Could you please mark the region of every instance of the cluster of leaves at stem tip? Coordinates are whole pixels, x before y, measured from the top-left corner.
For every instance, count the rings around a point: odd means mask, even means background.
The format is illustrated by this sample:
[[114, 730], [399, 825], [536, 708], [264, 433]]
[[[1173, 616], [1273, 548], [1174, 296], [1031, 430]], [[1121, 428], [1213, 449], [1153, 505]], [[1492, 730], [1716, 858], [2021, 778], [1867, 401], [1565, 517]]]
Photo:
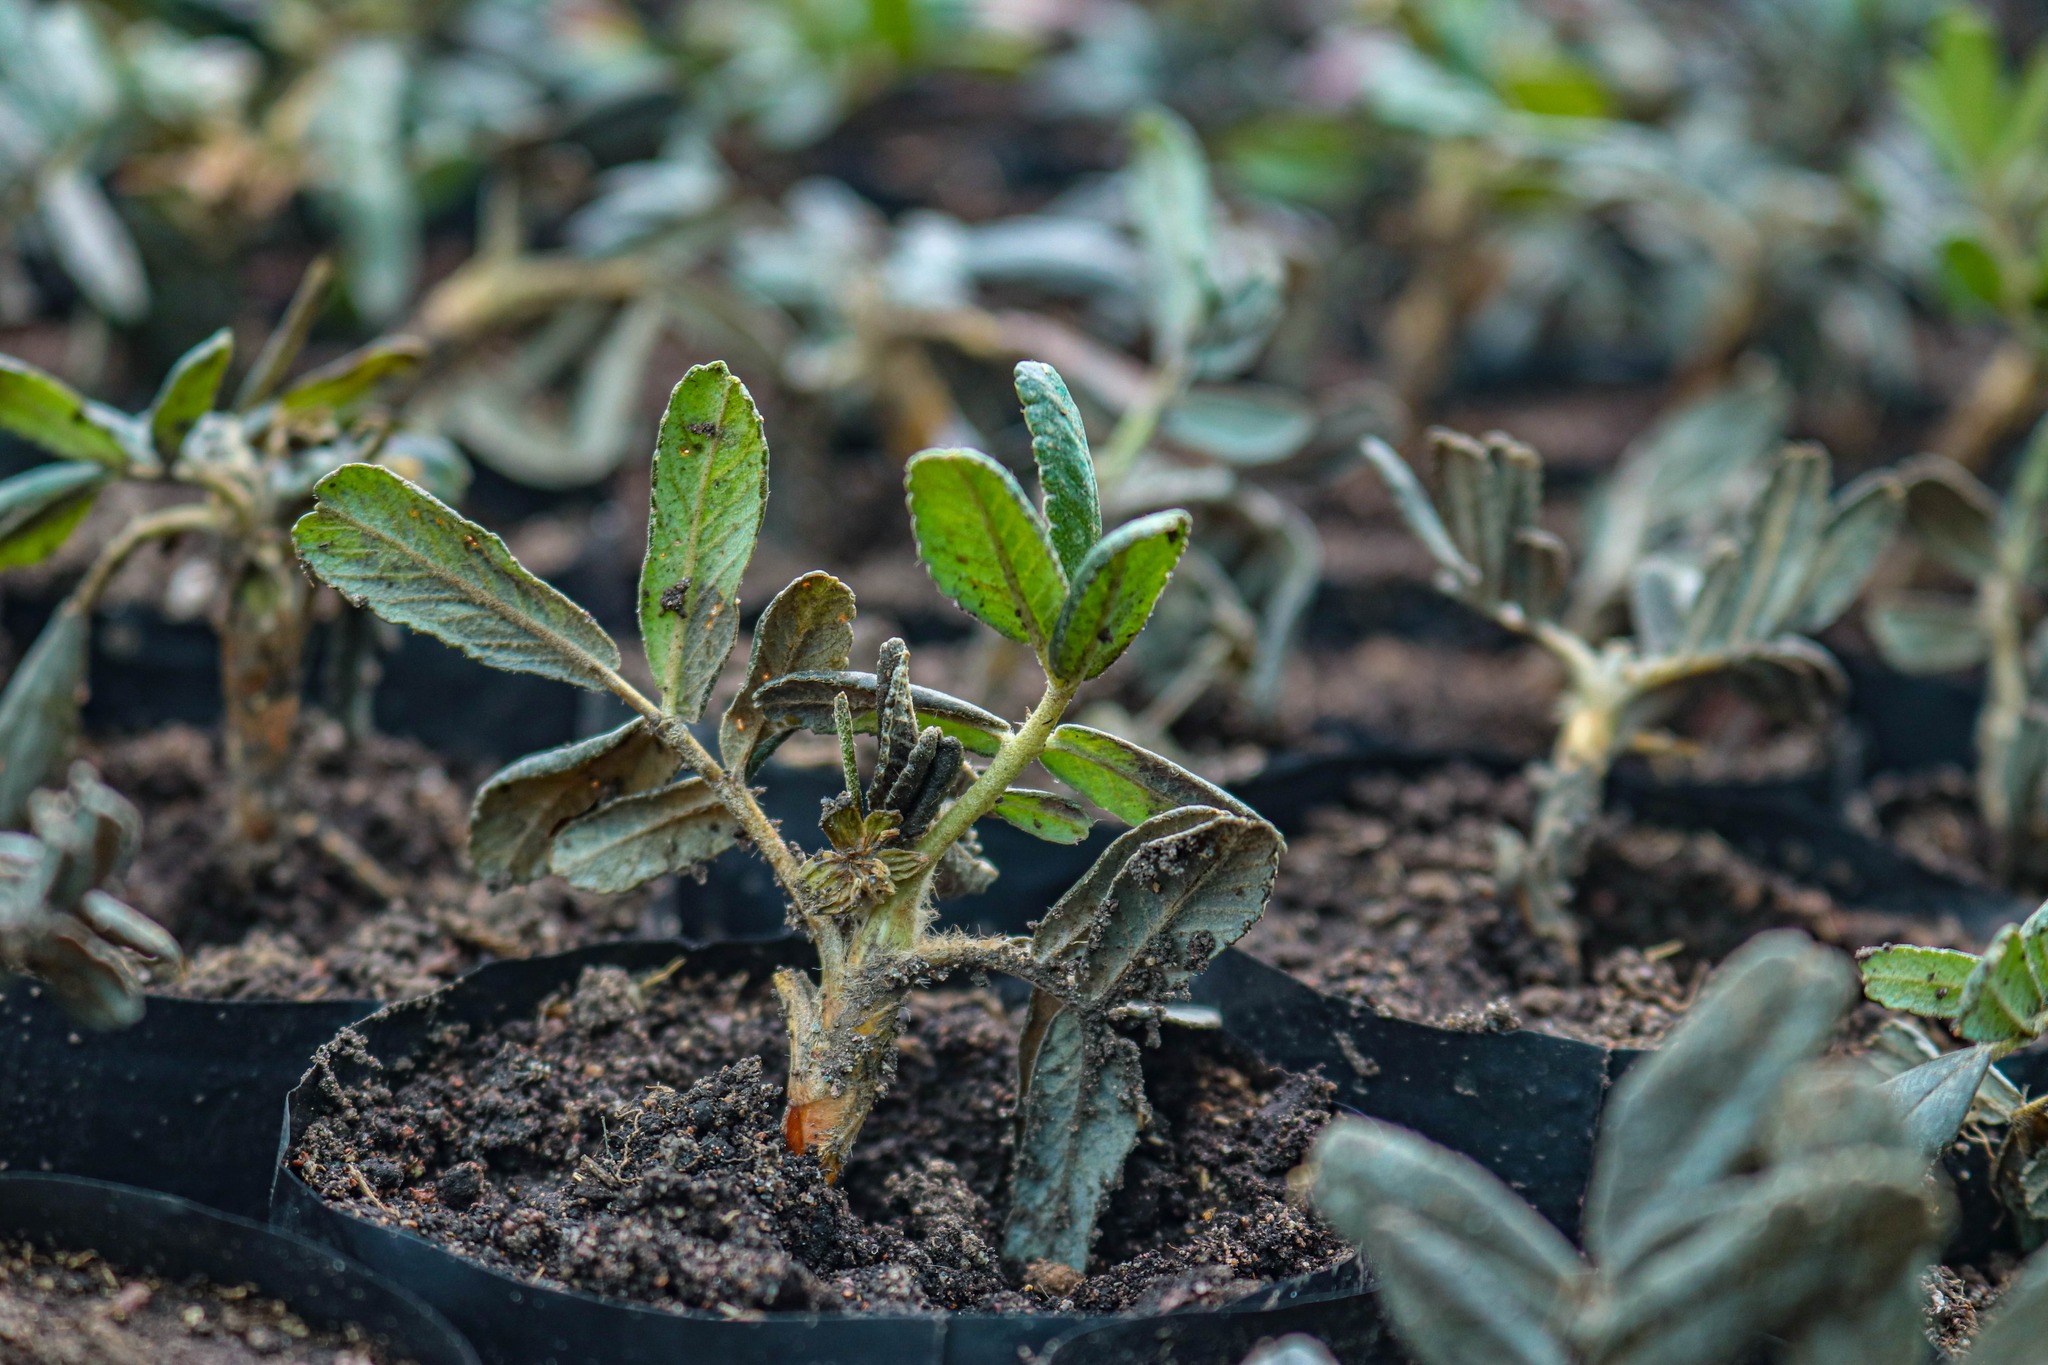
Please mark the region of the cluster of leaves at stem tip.
[[1533, 772], [1539, 796], [1529, 839], [1503, 831], [1499, 877], [1532, 928], [1576, 961], [1578, 927], [1569, 912], [1572, 880], [1583, 867], [1609, 768], [1629, 748], [1652, 743], [1651, 731], [1694, 685], [1713, 680], [1747, 687], [1771, 705], [1811, 707], [1840, 693], [1845, 683], [1834, 658], [1805, 636], [1828, 625], [1850, 606], [1897, 526], [1903, 497], [1899, 482], [1887, 472], [1866, 476], [1831, 496], [1829, 456], [1814, 445], [1783, 446], [1772, 463], [1763, 489], [1732, 527], [1696, 552], [1634, 556], [1624, 577], [1632, 635], [1597, 641], [1566, 621], [1572, 578], [1569, 554], [1559, 538], [1539, 524], [1544, 466], [1535, 450], [1499, 432], [1478, 439], [1439, 429], [1430, 432], [1440, 487], [1434, 502], [1407, 463], [1382, 441], [1364, 444], [1407, 526], [1437, 562], [1438, 589], [1544, 648], [1565, 667], [1560, 729], [1549, 760]]
[[223, 328], [179, 358], [145, 411], [129, 414], [90, 400], [31, 365], [0, 355], [0, 429], [57, 458], [0, 482], [0, 570], [38, 563], [67, 542], [107, 487], [118, 481], [171, 486], [200, 496], [137, 515], [107, 536], [84, 575], [34, 642], [0, 694], [0, 828], [19, 823], [33, 790], [59, 772], [77, 731], [87, 672], [92, 616], [115, 573], [140, 546], [180, 537], [209, 536], [216, 545], [227, 764], [234, 785], [237, 832], [251, 845], [264, 844], [276, 831], [298, 713], [310, 594], [296, 566], [288, 531], [320, 478], [344, 464], [370, 460], [407, 474], [451, 498], [467, 486], [468, 468], [447, 441], [396, 427], [379, 395], [419, 367], [423, 348], [403, 337], [374, 343], [295, 379], [289, 377], [325, 297], [329, 271], [316, 262], [272, 337], [253, 360], [227, 410], [217, 410], [233, 357], [233, 339]]
[[1963, 467], [1936, 455], [1909, 460], [1898, 472], [1906, 488], [1906, 519], [1915, 544], [1932, 562], [1974, 584], [1974, 591], [1896, 590], [1873, 602], [1868, 615], [1869, 630], [1886, 660], [1905, 673], [1938, 674], [1984, 667], [1986, 688], [1976, 724], [1976, 802], [1993, 840], [1993, 863], [2001, 879], [2011, 881], [2037, 864], [2048, 832], [2048, 808], [2043, 788], [2048, 776], [2048, 604], [2048, 536], [2044, 536], [2043, 514], [2048, 505], [2048, 421], [2041, 423], [2020, 455], [2008, 490], [2002, 500]]
[[[619, 647], [588, 613], [519, 566], [501, 541], [387, 468], [356, 463], [326, 476], [294, 534], [302, 561], [322, 580], [391, 621], [427, 632], [487, 663], [615, 693], [637, 716], [614, 731], [519, 760], [482, 787], [472, 812], [471, 859], [487, 878], [517, 882], [551, 871], [587, 888], [612, 891], [697, 865], [745, 841], [773, 868], [794, 921], [818, 948], [819, 974], [778, 974], [790, 1037], [786, 1137], [836, 1174], [890, 1072], [902, 999], [912, 987], [960, 970], [1009, 972], [1034, 987], [1021, 1053], [1018, 1159], [1005, 1255], [1084, 1268], [1096, 1216], [1147, 1116], [1137, 1047], [1118, 1022], [1152, 1013], [1262, 914], [1283, 843], [1275, 829], [1223, 790], [1113, 735], [1061, 721], [1078, 688], [1114, 663], [1143, 625], [1188, 541], [1187, 514], [1163, 511], [1103, 532], [1087, 438], [1066, 387], [1051, 367], [1025, 362], [1015, 376], [1037, 464], [1042, 501], [1033, 502], [1003, 465], [975, 450], [927, 450], [908, 463], [907, 500], [919, 555], [941, 591], [993, 630], [1032, 649], [1047, 678], [1042, 699], [1020, 724], [910, 682], [908, 649], [890, 640], [873, 674], [850, 669], [854, 594], [826, 572], [806, 573], [777, 594], [757, 619], [747, 672], [716, 730], [715, 752], [692, 730], [738, 637], [741, 584], [766, 506], [768, 454], [758, 410], [723, 363], [693, 368], [673, 390], [658, 435], [638, 619], [655, 698], [623, 679]], [[1093, 805], [1131, 825], [1025, 939], [935, 932], [933, 897], [987, 884], [973, 826], [991, 816], [1056, 843], [1081, 840], [1091, 819], [1077, 799], [1014, 785], [1035, 761]], [[839, 736], [846, 784], [820, 820], [828, 843], [807, 856], [764, 815], [751, 785], [774, 748], [798, 729]], [[856, 736], [876, 737], [865, 782]]]
[[[1921, 1279], [1943, 1244], [1952, 1216], [1945, 1184], [1927, 1179], [1931, 1165], [1955, 1138], [1991, 1059], [1983, 1047], [1944, 1054], [1885, 1081], [1868, 1064], [1823, 1058], [1857, 993], [1846, 958], [1782, 931], [1757, 938], [1728, 960], [1660, 1049], [1634, 1066], [1617, 1085], [1601, 1125], [1583, 1224], [1583, 1253], [1482, 1166], [1399, 1127], [1368, 1120], [1341, 1119], [1320, 1138], [1310, 1164], [1314, 1201], [1335, 1228], [1360, 1245], [1403, 1343], [1422, 1365], [1512, 1362], [1522, 1365], [1734, 1365], [1775, 1339], [1779, 1358], [1815, 1365], [1913, 1365], [1927, 1358]], [[2030, 1265], [2007, 1291], [1969, 1358], [1976, 1365], [2014, 1365], [2039, 1358], [2039, 1334], [2048, 1324], [2048, 1263]]]

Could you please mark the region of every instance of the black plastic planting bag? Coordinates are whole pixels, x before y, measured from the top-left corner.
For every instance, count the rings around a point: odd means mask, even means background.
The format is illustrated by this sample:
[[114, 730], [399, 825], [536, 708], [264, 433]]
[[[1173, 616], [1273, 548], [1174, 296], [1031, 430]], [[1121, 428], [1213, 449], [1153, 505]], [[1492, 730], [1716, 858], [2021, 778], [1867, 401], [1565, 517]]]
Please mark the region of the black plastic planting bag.
[[151, 997], [143, 1020], [128, 1030], [101, 1034], [79, 1029], [40, 987], [23, 978], [0, 979], [0, 1167], [15, 1171], [64, 1173], [158, 1190], [259, 1220], [265, 1216], [283, 1097], [302, 1075], [314, 1051], [345, 1024], [377, 1007], [374, 1001], [228, 1002]]
[[[1073, 1315], [772, 1315], [741, 1321], [710, 1313], [678, 1313], [527, 1283], [482, 1267], [411, 1233], [371, 1224], [319, 1199], [284, 1163], [311, 1121], [331, 1103], [326, 1088], [309, 1080], [290, 1094], [273, 1204], [273, 1222], [330, 1246], [411, 1288], [465, 1333], [489, 1365], [676, 1365], [692, 1361], [744, 1365], [1008, 1365], [1058, 1337], [1111, 1319]], [[423, 1049], [433, 1032], [459, 1022], [481, 1031], [532, 1013], [546, 996], [573, 984], [586, 966], [607, 965], [652, 972], [682, 956], [690, 967], [727, 975], [810, 962], [808, 944], [787, 940], [694, 948], [679, 942], [608, 945], [523, 961], [492, 964], [429, 996], [387, 1008], [354, 1026], [372, 1055], [387, 1067]], [[1352, 1362], [1393, 1361], [1379, 1352], [1382, 1329], [1364, 1294], [1362, 1271], [1351, 1260], [1336, 1269], [1270, 1287], [1225, 1308], [1172, 1314], [1174, 1323], [1240, 1323], [1256, 1337], [1278, 1331], [1313, 1330]], [[1225, 1013], [1225, 1030], [1256, 1052], [1257, 1045], [1234, 1030], [1235, 998], [1225, 989], [1207, 997]], [[362, 1063], [338, 1055], [330, 1061], [336, 1078], [346, 1086], [363, 1076]]]
[[380, 1342], [388, 1357], [425, 1365], [477, 1365], [477, 1355], [444, 1319], [407, 1290], [301, 1238], [162, 1194], [72, 1177], [0, 1174], [0, 1237], [26, 1239], [52, 1251], [92, 1251], [123, 1271], [152, 1273], [172, 1280], [198, 1275], [223, 1286], [249, 1284], [284, 1303], [310, 1324], [334, 1329], [353, 1324]]

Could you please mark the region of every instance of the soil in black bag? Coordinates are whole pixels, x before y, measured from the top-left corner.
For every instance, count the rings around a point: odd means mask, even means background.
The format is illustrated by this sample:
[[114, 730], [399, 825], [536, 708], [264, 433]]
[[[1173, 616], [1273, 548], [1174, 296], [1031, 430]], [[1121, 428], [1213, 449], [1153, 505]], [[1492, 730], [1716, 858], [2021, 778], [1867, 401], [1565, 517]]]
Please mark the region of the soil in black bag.
[[586, 969], [574, 990], [548, 999], [535, 1016], [481, 1037], [452, 1025], [420, 1059], [382, 1071], [309, 1128], [288, 1161], [317, 1193], [372, 1221], [411, 1229], [478, 1262], [517, 1277], [662, 1307], [726, 1312], [1153, 1312], [1229, 1302], [1259, 1287], [1342, 1262], [1351, 1249], [1286, 1197], [1286, 1179], [1331, 1113], [1326, 1082], [1266, 1068], [1215, 1034], [1175, 1030], [1145, 1060], [1152, 1120], [1129, 1161], [1085, 1279], [1058, 1266], [1012, 1275], [998, 1256], [1012, 1142], [1017, 1016], [986, 991], [941, 991], [912, 999], [894, 1082], [866, 1125], [839, 1186], [828, 1184], [814, 1158], [789, 1154], [782, 1139], [783, 1028], [768, 982], [757, 975], [680, 977], [648, 984], [610, 967]]
[[1612, 809], [1599, 826], [1587, 869], [1578, 882], [1574, 911], [1585, 931], [1584, 968], [1575, 974], [1529, 935], [1518, 912], [1497, 893], [1495, 840], [1503, 824], [1526, 832], [1531, 800], [1526, 780], [1454, 763], [1414, 775], [1368, 771], [1351, 782], [1345, 802], [1315, 809], [1291, 836], [1272, 903], [1239, 946], [1330, 993], [1395, 1017], [1475, 1031], [1527, 1026], [1606, 1045], [1653, 1046], [1684, 1011], [1711, 966], [1755, 933], [1787, 925], [1846, 948], [1897, 940], [1974, 949], [1980, 936], [1940, 911], [1924, 918], [1844, 901], [1829, 890], [1823, 877], [1799, 879], [1754, 860], [1713, 833], [1657, 828]]
[[0, 1363], [21, 1365], [400, 1365], [401, 1359], [375, 1346], [356, 1328], [335, 1331], [311, 1327], [282, 1302], [245, 1285], [221, 1285], [199, 1277], [170, 1279], [114, 1266], [90, 1250], [47, 1250], [0, 1238]]

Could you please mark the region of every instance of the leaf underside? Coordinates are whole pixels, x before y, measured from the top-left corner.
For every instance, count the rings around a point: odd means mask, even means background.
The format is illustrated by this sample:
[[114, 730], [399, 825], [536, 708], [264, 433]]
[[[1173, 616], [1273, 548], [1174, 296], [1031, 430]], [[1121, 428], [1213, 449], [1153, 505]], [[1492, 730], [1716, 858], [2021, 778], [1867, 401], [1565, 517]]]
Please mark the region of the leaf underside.
[[478, 874], [493, 884], [522, 884], [547, 873], [553, 837], [562, 826], [612, 797], [658, 786], [673, 777], [679, 763], [644, 723], [636, 719], [608, 733], [523, 757], [489, 779], [478, 791], [470, 816], [470, 859]]
[[1029, 1089], [1020, 1107], [1018, 1160], [1004, 1245], [1006, 1258], [1018, 1266], [1046, 1260], [1084, 1270], [1101, 1208], [1121, 1182], [1124, 1163], [1135, 1144], [1146, 1113], [1142, 1070], [1136, 1044], [1072, 1010], [1060, 1010], [1043, 1031]]
[[90, 618], [75, 602], [67, 601], [49, 620], [0, 693], [0, 828], [19, 828], [32, 792], [55, 777], [78, 732], [80, 707], [86, 684], [90, 637]]
[[852, 624], [857, 605], [852, 590], [828, 573], [812, 572], [792, 582], [770, 602], [755, 626], [746, 682], [727, 708], [720, 727], [720, 752], [726, 767], [751, 774], [779, 741], [796, 727], [792, 723], [770, 726], [757, 694], [764, 685], [790, 674], [845, 671], [853, 643]]
[[717, 856], [735, 845], [739, 827], [714, 790], [694, 775], [658, 789], [615, 798], [565, 825], [554, 838], [549, 868], [583, 890], [604, 893], [621, 893], [662, 875], [682, 872]]

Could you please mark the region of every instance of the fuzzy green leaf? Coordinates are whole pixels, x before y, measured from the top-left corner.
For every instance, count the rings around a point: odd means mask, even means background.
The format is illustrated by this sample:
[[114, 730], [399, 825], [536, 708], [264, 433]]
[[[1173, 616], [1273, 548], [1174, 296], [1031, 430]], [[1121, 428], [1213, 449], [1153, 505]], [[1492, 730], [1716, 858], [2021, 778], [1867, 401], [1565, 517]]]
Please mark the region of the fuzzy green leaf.
[[1569, 1243], [1498, 1179], [1475, 1162], [1389, 1124], [1345, 1117], [1334, 1122], [1318, 1141], [1311, 1162], [1314, 1206], [1340, 1234], [1362, 1247], [1404, 1343], [1427, 1365], [1461, 1365], [1480, 1360], [1557, 1365], [1575, 1358], [1558, 1340], [1585, 1277], [1585, 1266]]
[[1815, 633], [1834, 623], [1856, 598], [1896, 533], [1904, 514], [1905, 491], [1898, 479], [1885, 471], [1854, 480], [1835, 500], [1831, 515], [1788, 624], [1801, 633]]
[[666, 784], [680, 765], [644, 722], [636, 719], [602, 735], [528, 755], [498, 772], [479, 789], [470, 814], [469, 858], [480, 877], [494, 884], [522, 884], [547, 873], [550, 847], [557, 831], [605, 800]]
[[1939, 595], [1901, 592], [1873, 604], [1865, 620], [1880, 653], [1891, 666], [1908, 674], [1935, 674], [1960, 671], [1981, 663], [1988, 654], [1989, 642], [1970, 602]]
[[1939, 456], [1920, 456], [1901, 465], [1898, 476], [1905, 489], [1905, 518], [1918, 545], [1929, 555], [1972, 582], [1997, 572], [1997, 499], [1970, 472]]
[[1091, 819], [1080, 806], [1068, 799], [1051, 793], [1022, 788], [1008, 788], [998, 799], [991, 813], [1010, 824], [1041, 839], [1060, 844], [1076, 844], [1085, 839], [1092, 825]]
[[1882, 1083], [1881, 1090], [1896, 1108], [1909, 1138], [1931, 1164], [1954, 1142], [1991, 1064], [1991, 1050], [1980, 1046], [1949, 1053], [1916, 1066]]
[[1927, 1018], [1953, 1018], [1961, 1008], [1962, 989], [1979, 961], [1975, 955], [1954, 950], [1903, 945], [1888, 945], [1858, 954], [1865, 995], [1879, 1004]]
[[1256, 812], [1229, 793], [1164, 758], [1109, 733], [1074, 724], [1059, 725], [1049, 740], [1040, 762], [1053, 775], [1108, 812], [1132, 825], [1179, 807], [1194, 805], [1214, 807], [1256, 819]]
[[1594, 1177], [1585, 1206], [1587, 1247], [1602, 1261], [1627, 1262], [1663, 1209], [1723, 1179], [1754, 1149], [1771, 1107], [1788, 1078], [1822, 1053], [1854, 993], [1853, 975], [1843, 959], [1791, 932], [1761, 934], [1728, 959], [1660, 1049], [1629, 1071], [1616, 1088], [1600, 1132]]
[[1693, 600], [1700, 588], [1701, 576], [1688, 566], [1670, 560], [1651, 558], [1639, 563], [1629, 577], [1630, 620], [1639, 651], [1647, 657], [1659, 657], [1677, 652], [1683, 639], [1685, 622]]
[[[792, 726], [819, 734], [836, 733], [833, 715], [834, 698], [843, 693], [849, 697], [855, 733], [876, 734], [877, 675], [852, 671], [822, 671], [791, 674], [755, 689], [757, 702], [767, 727]], [[1012, 730], [1006, 721], [963, 700], [915, 684], [908, 689], [919, 722], [936, 726], [945, 734], [959, 740], [968, 751], [992, 757]]]
[[755, 626], [746, 680], [727, 708], [720, 727], [720, 753], [728, 768], [751, 774], [795, 724], [769, 727], [757, 694], [768, 683], [791, 674], [842, 671], [849, 661], [856, 604], [852, 590], [829, 574], [814, 571], [793, 581], [770, 602]]
[[581, 889], [602, 893], [621, 893], [662, 875], [682, 872], [719, 855], [736, 843], [739, 826], [710, 787], [694, 774], [662, 788], [615, 798], [563, 826], [554, 838], [549, 869]]
[[0, 356], [0, 428], [63, 458], [90, 461], [118, 471], [127, 469], [130, 457], [118, 434], [118, 417], [86, 399], [50, 375], [13, 357]]
[[1059, 1010], [1036, 1035], [1041, 1039], [1020, 1105], [1017, 1160], [1004, 1245], [1005, 1258], [1020, 1267], [1042, 1259], [1084, 1270], [1100, 1210], [1121, 1180], [1124, 1163], [1135, 1144], [1146, 1113], [1142, 1070], [1136, 1044], [1072, 1010]]
[[1128, 523], [1103, 538], [1087, 555], [1075, 577], [1052, 638], [1051, 671], [1062, 680], [1094, 679], [1116, 661], [1145, 624], [1188, 544], [1193, 522], [1186, 513], [1178, 510], [1151, 514]]
[[653, 468], [653, 494], [646, 555], [639, 584], [639, 618], [645, 652], [661, 691], [664, 712], [694, 722], [702, 713], [708, 693], [737, 639], [740, 583], [755, 547], [768, 493], [768, 450], [757, 409], [745, 386], [719, 362], [695, 367], [673, 389], [659, 429]]
[[80, 707], [86, 685], [90, 637], [89, 615], [74, 601], [66, 601], [50, 619], [0, 692], [0, 828], [19, 827], [32, 793], [56, 774], [78, 732]]
[[1049, 530], [1009, 472], [987, 455], [967, 450], [931, 450], [912, 458], [905, 476], [909, 507], [919, 554], [937, 586], [960, 607], [1006, 637], [1027, 644], [1045, 659], [1067, 590], [1066, 577], [1054, 555]]
[[601, 691], [621, 662], [617, 646], [587, 612], [520, 566], [500, 539], [390, 471], [375, 465], [351, 464], [327, 476], [315, 488], [316, 508], [298, 521], [292, 532], [302, 562], [356, 605], [366, 606], [386, 619], [429, 634], [496, 668], [537, 674]]
[[1304, 400], [1287, 390], [1268, 385], [1240, 384], [1192, 389], [1170, 408], [1161, 426], [1162, 433], [1177, 444], [1195, 452], [1239, 467], [1257, 467], [1288, 459], [1300, 451], [1315, 433], [1316, 415]]
[[1376, 437], [1367, 437], [1360, 448], [1385, 483], [1398, 511], [1411, 531], [1439, 564], [1461, 583], [1475, 583], [1479, 576], [1478, 568], [1465, 557], [1453, 540], [1434, 504], [1411, 468], [1386, 442]]
[[1097, 481], [1083, 420], [1063, 381], [1051, 365], [1026, 360], [1015, 367], [1015, 386], [1032, 443], [1050, 537], [1065, 572], [1075, 576], [1102, 533]]
[[1827, 455], [1816, 447], [1791, 447], [1784, 453], [1758, 503], [1752, 509], [1741, 543], [1744, 557], [1723, 642], [1737, 645], [1775, 635], [1796, 606], [1817, 556], [1828, 519], [1830, 466]]
[[59, 548], [91, 509], [109, 477], [105, 466], [88, 461], [64, 461], [38, 466], [0, 482], [0, 570], [39, 563]]
[[412, 338], [399, 337], [377, 341], [301, 377], [278, 397], [279, 406], [287, 413], [348, 412], [371, 396], [382, 384], [415, 373], [426, 357], [425, 344]]
[[146, 415], [152, 442], [159, 457], [167, 467], [177, 461], [185, 438], [199, 418], [213, 409], [234, 350], [231, 330], [223, 327], [179, 358], [164, 381]]
[[2009, 924], [1999, 929], [1964, 984], [1955, 1018], [1955, 1032], [1970, 1042], [2006, 1044], [2028, 1041], [2040, 1035], [2045, 1002], [2040, 984], [2033, 977], [2019, 926]]

